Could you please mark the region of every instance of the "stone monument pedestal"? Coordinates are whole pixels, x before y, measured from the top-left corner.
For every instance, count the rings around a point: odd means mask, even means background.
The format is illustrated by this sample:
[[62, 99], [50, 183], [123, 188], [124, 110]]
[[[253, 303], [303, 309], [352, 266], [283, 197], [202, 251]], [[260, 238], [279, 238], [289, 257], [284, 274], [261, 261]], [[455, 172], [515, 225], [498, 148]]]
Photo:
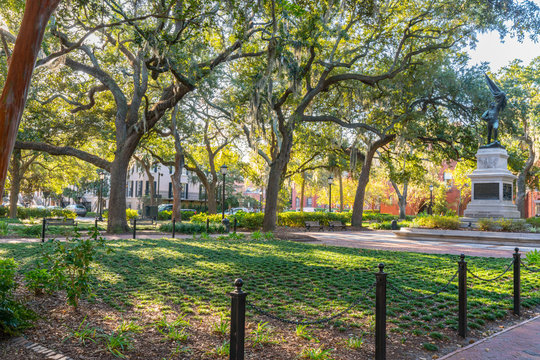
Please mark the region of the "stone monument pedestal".
[[508, 170], [507, 162], [508, 156], [507, 151], [502, 147], [490, 147], [488, 148], [480, 148], [476, 154], [477, 160], [477, 168], [469, 176], [472, 182], [471, 201], [464, 212], [465, 218], [509, 218], [511, 219], [520, 218], [520, 213], [513, 201], [513, 196], [514, 192], [513, 185], [514, 181], [517, 177]]

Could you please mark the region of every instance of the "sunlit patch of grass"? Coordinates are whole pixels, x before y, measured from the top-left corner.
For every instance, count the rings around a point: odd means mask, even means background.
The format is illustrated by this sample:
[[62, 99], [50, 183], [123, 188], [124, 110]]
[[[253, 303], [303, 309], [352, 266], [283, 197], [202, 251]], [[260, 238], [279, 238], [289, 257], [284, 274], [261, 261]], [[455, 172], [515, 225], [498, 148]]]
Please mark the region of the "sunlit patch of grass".
[[[211, 314], [228, 313], [231, 299], [226, 292], [233, 291], [234, 278], [242, 278], [249, 300], [275, 314], [289, 319], [308, 320], [324, 317], [343, 310], [359, 297], [364, 290], [373, 286], [378, 263], [384, 262], [389, 284], [412, 297], [433, 294], [447, 283], [457, 270], [458, 256], [369, 250], [333, 247], [268, 239], [254, 240], [176, 239], [158, 239], [116, 240], [108, 243], [114, 252], [100, 254], [101, 261], [94, 266], [95, 272], [94, 288], [98, 296], [107, 303], [119, 309], [135, 306], [142, 309], [163, 309], [172, 304], [178, 305], [185, 314]], [[456, 329], [457, 303], [457, 277], [445, 291], [432, 299], [411, 300], [388, 287], [388, 322], [395, 324], [391, 331], [402, 333], [404, 337], [441, 332], [445, 329]], [[512, 304], [512, 284], [510, 271], [498, 281], [491, 283], [482, 282], [469, 277], [469, 323], [480, 331], [491, 321], [497, 321], [508, 314]], [[374, 329], [374, 288], [358, 305], [334, 323], [336, 329], [359, 328], [371, 335]], [[0, 244], [0, 256], [17, 258], [23, 272], [31, 267], [41, 248], [39, 244]], [[479, 276], [488, 278], [496, 276], [506, 268], [511, 258], [501, 259], [471, 257], [467, 259], [470, 269]], [[522, 297], [524, 308], [540, 304], [540, 276], [522, 269]], [[268, 320], [248, 310], [248, 321], [255, 323]]]

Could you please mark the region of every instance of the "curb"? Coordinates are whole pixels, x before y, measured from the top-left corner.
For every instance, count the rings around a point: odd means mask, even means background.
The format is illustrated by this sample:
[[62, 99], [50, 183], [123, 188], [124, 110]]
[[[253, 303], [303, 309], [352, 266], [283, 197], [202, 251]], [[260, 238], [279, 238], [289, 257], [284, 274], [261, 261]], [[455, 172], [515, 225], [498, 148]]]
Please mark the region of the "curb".
[[28, 340], [22, 337], [18, 337], [11, 340], [10, 343], [14, 345], [23, 347], [27, 349], [32, 350], [37, 353], [44, 355], [45, 359], [54, 360], [74, 360], [67, 356], [58, 353], [43, 346]]
[[452, 356], [456, 355], [478, 345], [479, 345], [494, 337], [498, 336], [525, 324], [540, 319], [540, 315], [537, 316], [517, 324], [510, 327], [478, 341], [465, 347], [456, 350], [440, 358], [439, 359], [439, 360], [443, 360], [448, 359]]

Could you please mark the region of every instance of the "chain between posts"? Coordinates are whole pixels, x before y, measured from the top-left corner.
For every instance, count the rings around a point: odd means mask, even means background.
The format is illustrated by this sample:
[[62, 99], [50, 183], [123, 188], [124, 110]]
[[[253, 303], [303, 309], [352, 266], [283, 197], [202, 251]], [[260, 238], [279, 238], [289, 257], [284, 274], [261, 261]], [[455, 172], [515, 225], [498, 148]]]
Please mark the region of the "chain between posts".
[[493, 278], [489, 279], [483, 278], [475, 274], [471, 271], [468, 268], [467, 271], [472, 277], [473, 277], [481, 281], [489, 282], [497, 280], [507, 273], [510, 269], [514, 263], [514, 260], [512, 260], [512, 261], [507, 267], [504, 271], [504, 272], [497, 276]]
[[429, 295], [422, 296], [416, 297], [412, 297], [408, 294], [400, 289], [394, 286], [392, 283], [388, 282], [389, 287], [396, 292], [401, 295], [407, 298], [408, 301], [412, 301], [428, 299], [432, 298], [436, 296], [437, 296], [448, 288], [450, 284], [454, 281], [457, 276], [459, 271], [456, 271], [452, 277], [450, 279], [444, 286], [434, 293]]
[[307, 321], [295, 320], [291, 320], [280, 317], [273, 314], [263, 309], [248, 301], [246, 302], [247, 306], [255, 311], [255, 312], [274, 320], [285, 323], [289, 324], [298, 325], [309, 325], [320, 324], [325, 323], [340, 317], [355, 307], [363, 300], [364, 300], [369, 291], [375, 287], [375, 283], [374, 283], [366, 289], [354, 302], [345, 309], [329, 317], [317, 320]]
[[522, 261], [521, 260], [521, 265], [527, 270], [534, 273], [540, 272], [540, 269], [533, 269], [529, 267]]

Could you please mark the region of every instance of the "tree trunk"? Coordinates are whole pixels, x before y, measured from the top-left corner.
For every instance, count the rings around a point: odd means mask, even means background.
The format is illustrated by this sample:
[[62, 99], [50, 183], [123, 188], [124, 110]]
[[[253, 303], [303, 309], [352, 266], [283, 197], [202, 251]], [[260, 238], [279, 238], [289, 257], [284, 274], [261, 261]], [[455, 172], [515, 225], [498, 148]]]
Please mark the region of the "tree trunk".
[[301, 213], [302, 212], [304, 211], [304, 207], [305, 189], [305, 173], [306, 172], [302, 171], [302, 175], [301, 192], [300, 209]]
[[0, 98], [0, 199], [2, 196], [11, 155], [17, 135], [20, 120], [22, 116], [33, 71], [45, 30], [50, 17], [61, 0], [27, 0], [23, 18], [15, 44], [2, 94]]
[[525, 200], [526, 194], [526, 180], [533, 165], [535, 160], [535, 155], [533, 143], [531, 138], [526, 135], [523, 141], [528, 144], [529, 155], [527, 160], [522, 170], [519, 174], [517, 180], [517, 185], [516, 204], [518, 209], [520, 212], [521, 219], [526, 217], [526, 204]]
[[339, 170], [339, 176], [338, 174], [339, 183], [340, 201], [340, 212], [343, 212], [344, 207], [343, 202], [343, 185], [342, 176], [342, 172], [343, 171]]
[[10, 201], [10, 212], [9, 214], [10, 218], [15, 219], [17, 218], [17, 209], [18, 197], [20, 192], [21, 172], [20, 173], [21, 165], [21, 149], [17, 149], [13, 152], [10, 171], [11, 175]]
[[184, 167], [184, 156], [177, 151], [175, 154], [175, 170], [172, 177], [173, 199], [172, 219], [174, 219], [177, 221], [182, 221], [181, 208], [182, 184], [181, 181], [181, 174]]
[[131, 154], [125, 154], [125, 150], [124, 153], [117, 153], [114, 160], [111, 165], [110, 178], [110, 186], [109, 209], [107, 229], [107, 233], [118, 233], [127, 232], [129, 229], [126, 217], [126, 190], [127, 170]]
[[363, 209], [365, 196], [365, 190], [368, 183], [373, 157], [378, 149], [392, 141], [395, 137], [395, 135], [386, 135], [385, 137], [376, 141], [369, 146], [365, 156], [358, 183], [353, 209], [351, 221], [351, 226], [361, 228], [362, 226]]
[[266, 192], [266, 202], [263, 223], [263, 232], [269, 232], [275, 230], [277, 223], [277, 209], [279, 192], [282, 184], [283, 175], [286, 170], [290, 155], [292, 144], [292, 129], [290, 131], [284, 134], [279, 153], [270, 166], [270, 170]]
[[206, 189], [207, 193], [208, 213], [209, 214], [216, 214], [217, 212], [217, 208], [216, 187], [216, 181], [214, 180], [208, 182], [208, 188]]

